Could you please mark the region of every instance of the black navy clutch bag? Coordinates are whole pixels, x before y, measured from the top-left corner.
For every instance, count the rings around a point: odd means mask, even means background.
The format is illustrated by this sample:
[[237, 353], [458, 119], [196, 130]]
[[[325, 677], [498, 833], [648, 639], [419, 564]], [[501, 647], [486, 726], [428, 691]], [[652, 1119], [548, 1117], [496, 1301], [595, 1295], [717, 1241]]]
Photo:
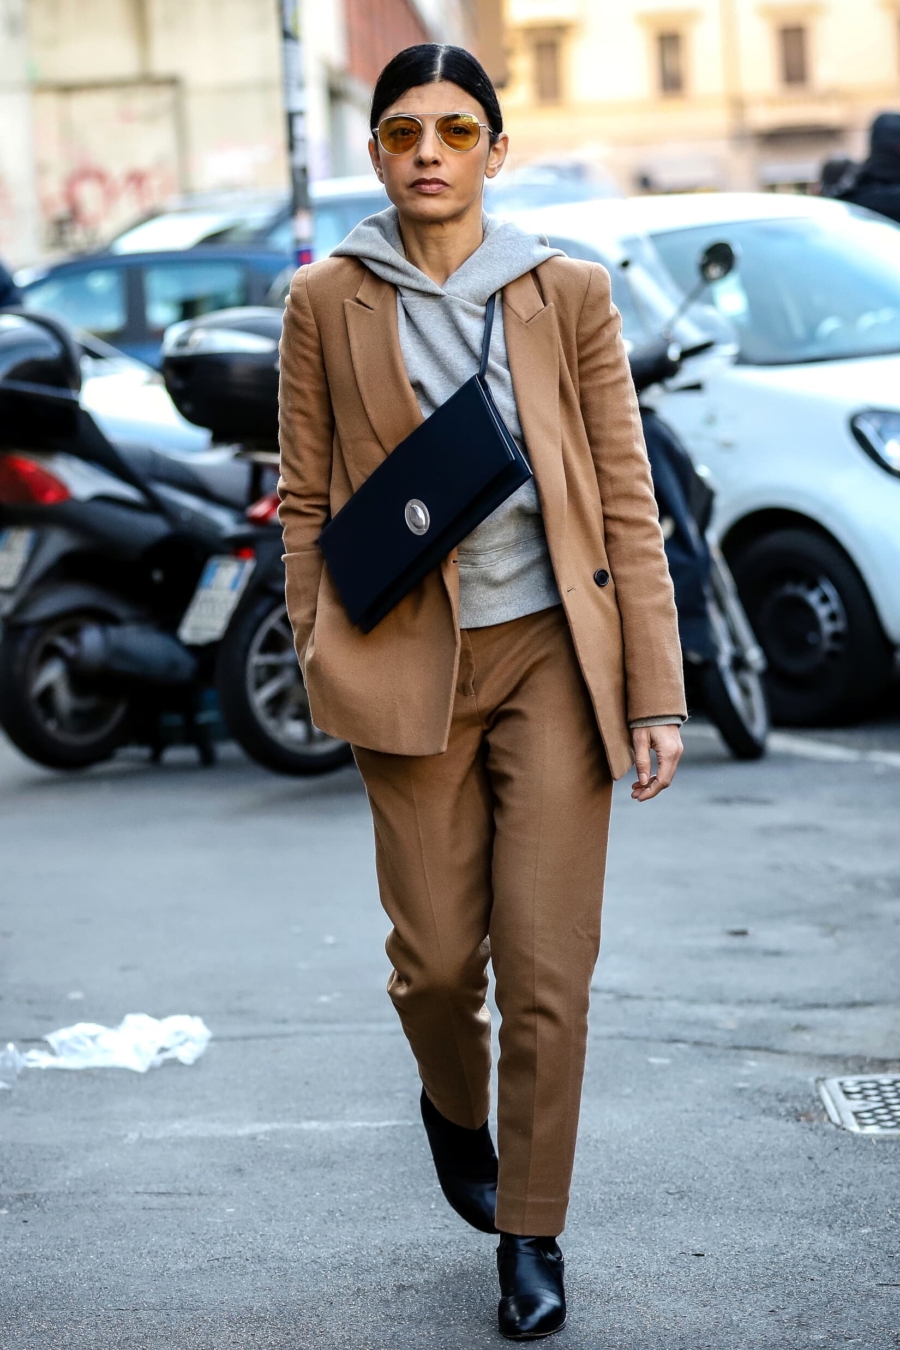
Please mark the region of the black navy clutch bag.
[[480, 370], [392, 451], [323, 530], [317, 540], [351, 621], [368, 633], [477, 526], [533, 474], [498, 410], [485, 380], [496, 296], [488, 300]]

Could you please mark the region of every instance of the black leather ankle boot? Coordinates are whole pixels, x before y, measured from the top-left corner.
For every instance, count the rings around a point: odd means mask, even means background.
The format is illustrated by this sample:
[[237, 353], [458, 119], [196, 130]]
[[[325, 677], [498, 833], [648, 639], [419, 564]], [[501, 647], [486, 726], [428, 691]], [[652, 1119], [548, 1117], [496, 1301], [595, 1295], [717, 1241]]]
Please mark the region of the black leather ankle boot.
[[499, 1330], [506, 1338], [522, 1340], [542, 1338], [560, 1330], [566, 1322], [566, 1306], [563, 1277], [564, 1265], [562, 1254], [556, 1241], [553, 1237], [523, 1236], [501, 1233], [497, 1254], [497, 1261], [501, 1296], [498, 1309]]
[[421, 1111], [441, 1189], [452, 1208], [473, 1227], [486, 1233], [496, 1233], [495, 1218], [498, 1171], [498, 1162], [487, 1122], [477, 1130], [461, 1127], [445, 1118], [432, 1103], [423, 1089], [421, 1096]]

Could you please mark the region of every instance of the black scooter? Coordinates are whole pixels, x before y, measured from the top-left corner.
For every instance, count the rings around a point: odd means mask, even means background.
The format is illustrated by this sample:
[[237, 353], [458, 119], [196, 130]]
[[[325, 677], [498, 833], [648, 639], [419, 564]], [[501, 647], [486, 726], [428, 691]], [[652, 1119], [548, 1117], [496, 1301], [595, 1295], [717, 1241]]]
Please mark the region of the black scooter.
[[[770, 722], [762, 679], [766, 661], [747, 618], [711, 525], [715, 494], [707, 478], [697, 470], [680, 440], [644, 397], [647, 390], [677, 375], [684, 362], [707, 351], [712, 342], [681, 350], [668, 334], [630, 353], [630, 359], [675, 594], [689, 703], [706, 713], [738, 759], [755, 759], [764, 755]], [[707, 284], [728, 274], [737, 258], [728, 244], [713, 244], [700, 257], [700, 285], [684, 302], [670, 327]]]
[[265, 540], [267, 560], [264, 589], [251, 590], [240, 602], [224, 636], [217, 661], [216, 684], [220, 706], [230, 732], [251, 756], [275, 771], [291, 774], [319, 773], [340, 767], [353, 759], [349, 745], [322, 732], [314, 725], [294, 649], [291, 626], [285, 609], [282, 535], [277, 516], [278, 438], [278, 350], [283, 318], [282, 310], [269, 307], [244, 307], [217, 312], [177, 324], [167, 331], [163, 345], [162, 373], [169, 394], [184, 418], [211, 431], [215, 443], [249, 468], [249, 505], [245, 514]]
[[[279, 531], [247, 512], [254, 470], [227, 448], [191, 455], [163, 452], [151, 444], [112, 444], [80, 402], [80, 351], [65, 326], [48, 317], [7, 311], [0, 325], [0, 660], [0, 724], [25, 755], [54, 768], [80, 768], [107, 758], [125, 743], [145, 744], [157, 758], [173, 739], [195, 743], [203, 763], [212, 763], [220, 705], [228, 728], [258, 760], [284, 772], [319, 772], [346, 758], [346, 747], [315, 732], [302, 697], [278, 697], [279, 687], [293, 685], [296, 660], [284, 613]], [[251, 697], [252, 682], [269, 686], [266, 700]]]

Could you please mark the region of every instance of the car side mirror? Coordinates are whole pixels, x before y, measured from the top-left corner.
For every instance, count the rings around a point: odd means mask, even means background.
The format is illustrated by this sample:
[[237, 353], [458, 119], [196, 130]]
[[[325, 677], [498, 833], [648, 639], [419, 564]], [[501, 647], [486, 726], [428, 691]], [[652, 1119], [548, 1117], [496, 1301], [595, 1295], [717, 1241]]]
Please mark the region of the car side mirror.
[[737, 256], [733, 247], [725, 241], [711, 243], [703, 252], [698, 262], [698, 270], [704, 283], [709, 284], [720, 281], [730, 274], [737, 262]]

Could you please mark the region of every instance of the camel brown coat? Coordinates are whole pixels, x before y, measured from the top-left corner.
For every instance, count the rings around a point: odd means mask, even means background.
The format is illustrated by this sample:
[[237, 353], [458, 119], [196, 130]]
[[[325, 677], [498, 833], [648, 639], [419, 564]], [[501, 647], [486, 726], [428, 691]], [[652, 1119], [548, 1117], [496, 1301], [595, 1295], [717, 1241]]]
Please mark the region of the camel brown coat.
[[[287, 604], [315, 724], [325, 732], [372, 750], [405, 755], [434, 755], [447, 749], [460, 654], [457, 560], [455, 550], [367, 636], [350, 623], [315, 540], [326, 522], [422, 418], [403, 363], [398, 332], [395, 289], [353, 258], [333, 258], [302, 268], [295, 274], [286, 308], [281, 351], [280, 428], [281, 453], [280, 516], [284, 528]], [[554, 256], [504, 288], [502, 298], [508, 357], [524, 438], [535, 476], [553, 568], [612, 774], [620, 778], [632, 762], [630, 719], [685, 713], [681, 658], [674, 601], [635, 396], [607, 272], [599, 265]], [[609, 571], [609, 584], [595, 585], [597, 569]]]

